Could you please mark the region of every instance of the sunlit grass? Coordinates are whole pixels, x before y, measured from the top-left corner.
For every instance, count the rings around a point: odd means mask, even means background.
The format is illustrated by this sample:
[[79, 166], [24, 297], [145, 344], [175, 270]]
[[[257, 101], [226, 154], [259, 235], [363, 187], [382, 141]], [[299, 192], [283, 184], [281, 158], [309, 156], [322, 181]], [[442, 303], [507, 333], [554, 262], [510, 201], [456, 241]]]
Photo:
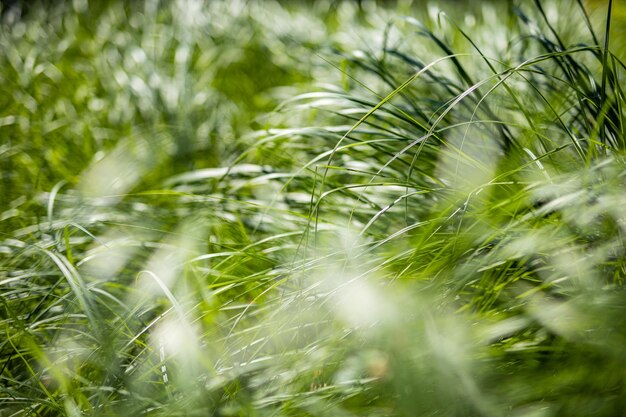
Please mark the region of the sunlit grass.
[[0, 160], [3, 198], [0, 202], [0, 416], [61, 415], [528, 416], [620, 416], [626, 404], [623, 345], [626, 338], [623, 293], [625, 270], [624, 69], [618, 46], [623, 3], [610, 1], [614, 13], [606, 20], [608, 3], [568, 1], [471, 3], [466, 13], [448, 3], [377, 5], [372, 2], [317, 2], [313, 5], [266, 2], [72, 3], [3, 10], [0, 65], [5, 93], [0, 99]]

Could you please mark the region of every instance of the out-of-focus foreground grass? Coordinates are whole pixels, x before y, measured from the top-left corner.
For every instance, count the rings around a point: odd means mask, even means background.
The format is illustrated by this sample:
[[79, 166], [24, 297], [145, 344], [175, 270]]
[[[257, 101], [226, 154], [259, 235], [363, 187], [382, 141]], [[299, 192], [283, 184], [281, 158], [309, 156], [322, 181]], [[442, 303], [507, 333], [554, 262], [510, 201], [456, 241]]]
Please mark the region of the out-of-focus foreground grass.
[[[106, 415], [203, 416], [616, 416], [626, 410], [625, 185], [625, 112], [623, 48], [623, 1], [468, 2], [462, 11], [457, 2], [264, 2], [226, 1], [102, 2], [77, 0], [53, 5], [4, 8], [0, 30], [0, 380], [0, 416]], [[612, 8], [609, 42], [605, 42], [609, 3]]]

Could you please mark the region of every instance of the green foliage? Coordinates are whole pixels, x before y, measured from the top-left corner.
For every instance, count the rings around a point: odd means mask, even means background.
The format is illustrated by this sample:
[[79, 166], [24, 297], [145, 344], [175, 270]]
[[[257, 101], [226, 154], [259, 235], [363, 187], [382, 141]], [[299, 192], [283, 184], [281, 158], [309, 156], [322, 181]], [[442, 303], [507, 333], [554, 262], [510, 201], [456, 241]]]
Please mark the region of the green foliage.
[[608, 27], [623, 17], [621, 1], [584, 6], [582, 1], [470, 2], [464, 15], [451, 3], [434, 3], [317, 2], [313, 4], [238, 1], [76, 2], [2, 10], [0, 70], [6, 94], [0, 96], [0, 158], [2, 193], [0, 204], [0, 416], [36, 415], [395, 416], [619, 416], [626, 405], [623, 345], [626, 341], [624, 224], [626, 217], [624, 64], [619, 60], [619, 31]]

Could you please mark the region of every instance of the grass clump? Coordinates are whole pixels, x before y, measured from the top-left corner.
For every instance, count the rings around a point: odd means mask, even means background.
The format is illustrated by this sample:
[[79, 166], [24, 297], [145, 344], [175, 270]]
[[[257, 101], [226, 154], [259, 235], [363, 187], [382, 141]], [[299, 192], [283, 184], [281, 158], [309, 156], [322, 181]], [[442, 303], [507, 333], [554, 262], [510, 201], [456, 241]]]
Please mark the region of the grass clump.
[[311, 5], [262, 2], [69, 3], [3, 10], [0, 65], [8, 95], [3, 96], [0, 116], [3, 198], [0, 208], [0, 415], [283, 415], [612, 416], [624, 409], [623, 343], [624, 225], [624, 70], [614, 30], [622, 5], [556, 1], [472, 4], [463, 16], [446, 3], [428, 5], [322, 2]]

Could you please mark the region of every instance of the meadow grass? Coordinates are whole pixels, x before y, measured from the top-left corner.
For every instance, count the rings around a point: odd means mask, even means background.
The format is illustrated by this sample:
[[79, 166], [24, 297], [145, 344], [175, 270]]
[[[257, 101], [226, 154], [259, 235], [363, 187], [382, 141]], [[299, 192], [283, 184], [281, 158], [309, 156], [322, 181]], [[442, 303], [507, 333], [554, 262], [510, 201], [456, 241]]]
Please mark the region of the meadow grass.
[[624, 282], [625, 274], [624, 68], [620, 33], [625, 5], [619, 1], [556, 1], [469, 2], [463, 12], [452, 2], [378, 4], [324, 1], [313, 4], [265, 2], [70, 2], [2, 10], [0, 69], [5, 94], [0, 97], [2, 197], [0, 209], [0, 416], [106, 415], [325, 416], [619, 416], [626, 405]]

